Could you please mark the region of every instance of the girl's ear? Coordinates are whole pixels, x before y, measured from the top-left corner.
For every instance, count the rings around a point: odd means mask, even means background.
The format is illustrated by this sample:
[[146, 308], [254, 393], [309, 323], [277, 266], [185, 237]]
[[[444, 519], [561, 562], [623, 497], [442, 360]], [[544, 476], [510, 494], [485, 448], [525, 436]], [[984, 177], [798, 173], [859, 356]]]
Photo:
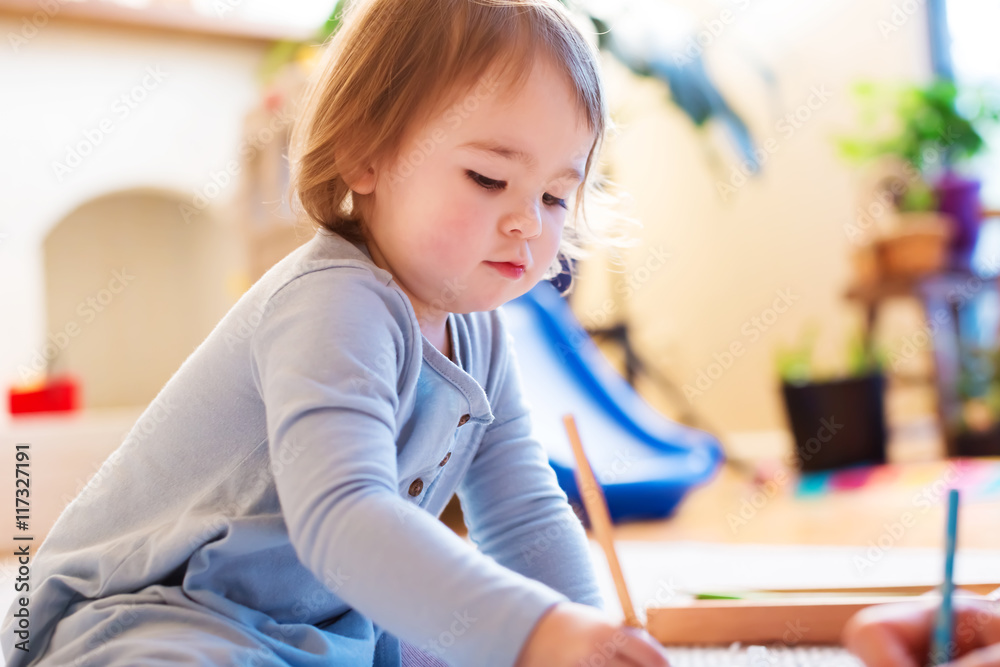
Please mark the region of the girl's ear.
[[356, 172], [344, 175], [344, 179], [352, 191], [358, 194], [363, 195], [371, 194], [374, 190], [376, 181], [375, 171], [373, 167], [369, 166], [366, 171], [360, 173]]

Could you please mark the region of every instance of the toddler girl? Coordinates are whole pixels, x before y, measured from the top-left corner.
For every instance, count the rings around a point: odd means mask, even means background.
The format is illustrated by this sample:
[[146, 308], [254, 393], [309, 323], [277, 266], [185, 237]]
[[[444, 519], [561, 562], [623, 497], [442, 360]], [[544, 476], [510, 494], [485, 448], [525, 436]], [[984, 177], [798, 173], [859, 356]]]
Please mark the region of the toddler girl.
[[[532, 432], [502, 314], [497, 308], [560, 270], [559, 249], [569, 255], [584, 228], [574, 223], [608, 121], [595, 52], [555, 0], [363, 0], [351, 6], [304, 98], [290, 152], [292, 202], [319, 227], [313, 238], [272, 267], [234, 306], [162, 389], [124, 441], [57, 521], [33, 562], [28, 623], [7, 614], [1, 636], [8, 665], [134, 667], [138, 665], [345, 666], [444, 664], [479, 667], [667, 664], [649, 637], [618, 626], [602, 613], [585, 535]], [[473, 546], [436, 519], [457, 492]]]

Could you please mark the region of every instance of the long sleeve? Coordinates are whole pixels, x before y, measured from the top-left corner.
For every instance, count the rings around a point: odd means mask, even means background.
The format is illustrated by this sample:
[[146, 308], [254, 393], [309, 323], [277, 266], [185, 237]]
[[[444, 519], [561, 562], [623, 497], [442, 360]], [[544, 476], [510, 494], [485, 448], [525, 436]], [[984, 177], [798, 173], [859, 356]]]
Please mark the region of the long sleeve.
[[530, 408], [523, 399], [520, 374], [502, 311], [497, 311], [503, 343], [499, 348], [502, 377], [497, 396], [493, 399], [495, 421], [489, 426], [475, 458], [458, 491], [470, 537], [482, 551], [504, 566], [546, 584], [574, 601], [603, 609], [604, 605], [596, 580], [585, 531], [571, 508], [540, 443], [532, 436]]
[[[305, 272], [272, 296], [251, 341], [254, 377], [265, 405], [268, 444], [276, 488], [290, 540], [301, 562], [339, 598], [391, 634], [461, 667], [511, 667], [530, 631], [546, 609], [566, 597], [549, 587], [503, 566], [465, 542], [434, 517], [400, 497], [397, 487], [396, 446], [399, 385], [406, 364], [421, 362], [404, 353], [419, 333], [401, 293], [361, 269], [341, 267]], [[485, 481], [493, 477], [481, 469], [495, 458], [491, 456], [481, 461], [479, 477]], [[483, 488], [493, 496], [489, 482]]]

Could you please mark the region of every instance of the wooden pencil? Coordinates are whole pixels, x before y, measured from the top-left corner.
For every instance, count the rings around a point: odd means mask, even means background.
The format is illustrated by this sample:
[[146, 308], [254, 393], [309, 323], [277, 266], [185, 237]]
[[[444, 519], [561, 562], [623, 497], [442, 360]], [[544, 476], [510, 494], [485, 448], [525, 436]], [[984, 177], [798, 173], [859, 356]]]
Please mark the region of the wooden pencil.
[[612, 526], [605, 496], [596, 478], [583, 449], [576, 426], [575, 420], [572, 414], [567, 414], [562, 418], [577, 462], [575, 473], [578, 488], [595, 537], [603, 550], [609, 565], [623, 611], [626, 625], [640, 629], [644, 629], [636, 614], [626, 586], [614, 546]]

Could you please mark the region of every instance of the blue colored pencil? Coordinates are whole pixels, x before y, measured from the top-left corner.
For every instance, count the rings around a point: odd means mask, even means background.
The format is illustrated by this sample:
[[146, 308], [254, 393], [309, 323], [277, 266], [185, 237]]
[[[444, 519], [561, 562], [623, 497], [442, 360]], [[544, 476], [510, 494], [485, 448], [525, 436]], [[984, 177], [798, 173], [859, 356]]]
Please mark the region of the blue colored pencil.
[[952, 657], [953, 613], [953, 606], [952, 602], [954, 586], [953, 582], [954, 560], [956, 542], [959, 494], [957, 489], [950, 489], [948, 497], [948, 507], [945, 552], [945, 568], [941, 603], [936, 616], [930, 659], [930, 664], [934, 666], [941, 665], [950, 661]]

